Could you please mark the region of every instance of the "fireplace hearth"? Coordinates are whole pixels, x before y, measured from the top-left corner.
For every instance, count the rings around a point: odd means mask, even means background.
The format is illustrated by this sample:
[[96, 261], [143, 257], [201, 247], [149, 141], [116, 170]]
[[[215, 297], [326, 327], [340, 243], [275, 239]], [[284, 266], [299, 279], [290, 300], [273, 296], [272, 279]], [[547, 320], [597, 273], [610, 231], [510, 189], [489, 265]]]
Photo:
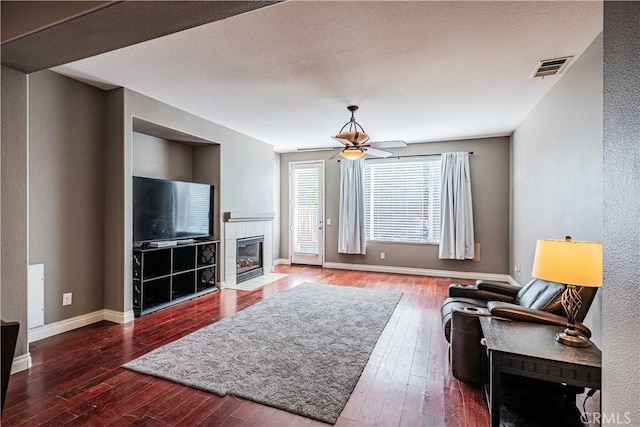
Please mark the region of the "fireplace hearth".
[[236, 283], [240, 283], [262, 275], [264, 274], [263, 269], [263, 244], [264, 240], [263, 236], [255, 236], [247, 238], [237, 239], [236, 246]]

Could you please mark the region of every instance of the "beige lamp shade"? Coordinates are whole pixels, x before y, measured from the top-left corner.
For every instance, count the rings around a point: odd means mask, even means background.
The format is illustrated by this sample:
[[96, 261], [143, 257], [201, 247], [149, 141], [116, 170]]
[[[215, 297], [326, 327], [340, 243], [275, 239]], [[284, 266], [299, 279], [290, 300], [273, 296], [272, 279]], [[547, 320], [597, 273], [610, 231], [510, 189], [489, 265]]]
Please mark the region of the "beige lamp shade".
[[555, 282], [567, 285], [594, 287], [601, 287], [603, 281], [602, 276], [603, 254], [602, 243], [573, 241], [568, 237], [566, 240], [549, 240], [539, 239], [537, 242], [532, 275], [536, 278]]
[[365, 143], [369, 140], [369, 136], [367, 133], [363, 132], [351, 131], [346, 132], [342, 132], [335, 136], [335, 138], [343, 140], [351, 144], [355, 144], [360, 145]]

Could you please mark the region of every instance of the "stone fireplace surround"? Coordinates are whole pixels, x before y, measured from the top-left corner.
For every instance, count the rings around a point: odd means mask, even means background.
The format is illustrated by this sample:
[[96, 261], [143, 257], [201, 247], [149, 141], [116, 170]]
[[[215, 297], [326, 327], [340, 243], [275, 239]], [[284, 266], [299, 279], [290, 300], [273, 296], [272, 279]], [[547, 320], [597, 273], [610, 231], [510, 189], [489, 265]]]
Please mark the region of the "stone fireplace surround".
[[263, 269], [264, 273], [268, 273], [272, 272], [273, 260], [272, 250], [273, 244], [273, 214], [267, 214], [241, 215], [232, 213], [225, 218], [224, 227], [224, 252], [225, 256], [224, 273], [224, 282], [221, 287], [236, 285], [236, 251], [237, 239], [258, 236], [264, 236], [263, 249]]

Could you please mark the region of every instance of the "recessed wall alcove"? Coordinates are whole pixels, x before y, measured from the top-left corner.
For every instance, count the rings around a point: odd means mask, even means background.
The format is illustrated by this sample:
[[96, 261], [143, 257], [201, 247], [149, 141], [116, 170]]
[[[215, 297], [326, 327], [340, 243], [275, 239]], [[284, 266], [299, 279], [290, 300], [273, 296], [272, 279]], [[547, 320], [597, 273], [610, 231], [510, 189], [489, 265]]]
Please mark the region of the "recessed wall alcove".
[[204, 183], [215, 186], [214, 199], [214, 236], [219, 239], [220, 221], [220, 201], [218, 191], [220, 180], [220, 144], [170, 128], [133, 117], [132, 122], [132, 176], [140, 176], [152, 178]]
[[[139, 175], [157, 178], [184, 180], [214, 185], [214, 238], [224, 240], [221, 225], [221, 211], [249, 210], [274, 211], [274, 166], [276, 157], [270, 145], [169, 105], [124, 88], [118, 88], [106, 92], [105, 210], [105, 308], [120, 313], [124, 321], [132, 319], [132, 266], [133, 240], [132, 213], [132, 176]], [[244, 181], [250, 181], [258, 183], [250, 191], [238, 192], [238, 187], [244, 187]], [[224, 263], [220, 263], [220, 277], [224, 277]], [[220, 259], [224, 259], [224, 246], [221, 245]]]

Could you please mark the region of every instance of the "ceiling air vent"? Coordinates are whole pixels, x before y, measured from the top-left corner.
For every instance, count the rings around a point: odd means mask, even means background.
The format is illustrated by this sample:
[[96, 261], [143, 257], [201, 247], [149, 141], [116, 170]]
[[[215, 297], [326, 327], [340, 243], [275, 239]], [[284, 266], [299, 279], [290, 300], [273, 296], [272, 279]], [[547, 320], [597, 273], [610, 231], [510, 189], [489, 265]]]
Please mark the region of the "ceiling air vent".
[[543, 60], [539, 63], [534, 72], [532, 76], [533, 78], [550, 76], [560, 74], [564, 70], [566, 66], [569, 61], [573, 56], [568, 56], [566, 57]]

